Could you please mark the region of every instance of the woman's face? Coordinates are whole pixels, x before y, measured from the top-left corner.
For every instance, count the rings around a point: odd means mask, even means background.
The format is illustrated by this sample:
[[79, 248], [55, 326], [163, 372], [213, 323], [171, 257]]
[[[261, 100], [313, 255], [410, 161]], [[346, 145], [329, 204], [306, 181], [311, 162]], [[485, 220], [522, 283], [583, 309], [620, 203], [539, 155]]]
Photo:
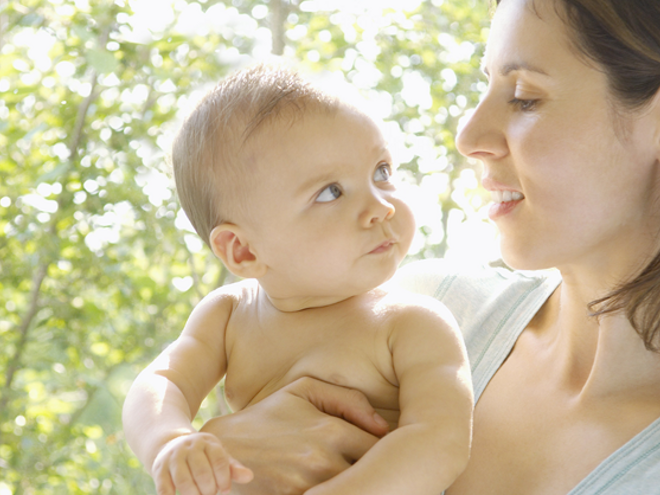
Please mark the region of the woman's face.
[[533, 2], [525, 0], [504, 0], [495, 14], [484, 61], [484, 69], [489, 79], [488, 91], [474, 113], [459, 132], [457, 145], [460, 152], [483, 163], [483, 186], [492, 192], [494, 202], [488, 213], [500, 230], [502, 253], [506, 262], [515, 268], [536, 269], [551, 267], [587, 266], [610, 275], [618, 269], [627, 271], [657, 247], [655, 236], [660, 225], [658, 196], [659, 118], [657, 109], [648, 108], [633, 114], [616, 107], [608, 89], [606, 76], [572, 46], [565, 27], [555, 10], [555, 2]]

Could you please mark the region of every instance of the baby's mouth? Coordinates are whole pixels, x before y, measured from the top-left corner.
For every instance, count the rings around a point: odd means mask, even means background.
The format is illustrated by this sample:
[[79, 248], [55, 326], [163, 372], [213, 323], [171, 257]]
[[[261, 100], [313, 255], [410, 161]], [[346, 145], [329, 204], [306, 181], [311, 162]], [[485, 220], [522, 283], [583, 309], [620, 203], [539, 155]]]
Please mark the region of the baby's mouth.
[[374, 254], [384, 252], [388, 250], [391, 246], [395, 244], [395, 240], [387, 240], [368, 253], [370, 254]]

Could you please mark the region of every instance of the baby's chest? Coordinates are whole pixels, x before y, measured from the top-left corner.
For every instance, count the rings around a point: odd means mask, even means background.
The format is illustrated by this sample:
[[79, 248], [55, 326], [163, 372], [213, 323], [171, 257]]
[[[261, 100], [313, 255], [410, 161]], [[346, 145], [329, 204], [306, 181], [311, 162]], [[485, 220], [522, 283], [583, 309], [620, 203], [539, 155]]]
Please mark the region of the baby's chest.
[[294, 320], [288, 328], [252, 328], [241, 333], [232, 344], [229, 354], [225, 390], [228, 402], [234, 410], [241, 409], [264, 398], [283, 387], [302, 377], [311, 377], [330, 383], [362, 391], [374, 407], [380, 410], [398, 410], [398, 387], [392, 364], [391, 354], [384, 333], [378, 329], [361, 326], [354, 328], [349, 325], [318, 325], [314, 330], [301, 325], [300, 329]]

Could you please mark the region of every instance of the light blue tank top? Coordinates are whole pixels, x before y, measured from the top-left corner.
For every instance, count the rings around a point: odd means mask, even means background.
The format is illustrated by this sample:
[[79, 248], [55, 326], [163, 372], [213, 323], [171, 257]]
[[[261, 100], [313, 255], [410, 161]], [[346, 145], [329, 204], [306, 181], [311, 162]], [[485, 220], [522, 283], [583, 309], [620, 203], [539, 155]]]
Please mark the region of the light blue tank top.
[[[400, 270], [393, 282], [398, 286], [414, 292], [430, 295], [442, 301], [454, 315], [464, 335], [472, 371], [475, 399], [478, 400], [490, 380], [511, 351], [516, 341], [531, 319], [562, 281], [557, 271], [531, 272], [512, 272], [508, 270], [482, 267], [474, 269], [452, 269], [448, 263], [442, 260], [427, 260], [408, 264]], [[660, 417], [658, 419], [607, 458], [567, 495], [660, 495]]]

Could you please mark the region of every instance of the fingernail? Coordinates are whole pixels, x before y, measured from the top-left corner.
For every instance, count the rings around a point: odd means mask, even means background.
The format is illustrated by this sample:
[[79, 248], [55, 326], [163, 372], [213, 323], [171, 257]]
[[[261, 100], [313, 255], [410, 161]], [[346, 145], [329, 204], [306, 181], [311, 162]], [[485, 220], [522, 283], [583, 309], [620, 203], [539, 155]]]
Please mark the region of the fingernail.
[[375, 421], [379, 424], [383, 426], [387, 426], [389, 429], [389, 423], [381, 416], [377, 413], [374, 413], [373, 417]]

